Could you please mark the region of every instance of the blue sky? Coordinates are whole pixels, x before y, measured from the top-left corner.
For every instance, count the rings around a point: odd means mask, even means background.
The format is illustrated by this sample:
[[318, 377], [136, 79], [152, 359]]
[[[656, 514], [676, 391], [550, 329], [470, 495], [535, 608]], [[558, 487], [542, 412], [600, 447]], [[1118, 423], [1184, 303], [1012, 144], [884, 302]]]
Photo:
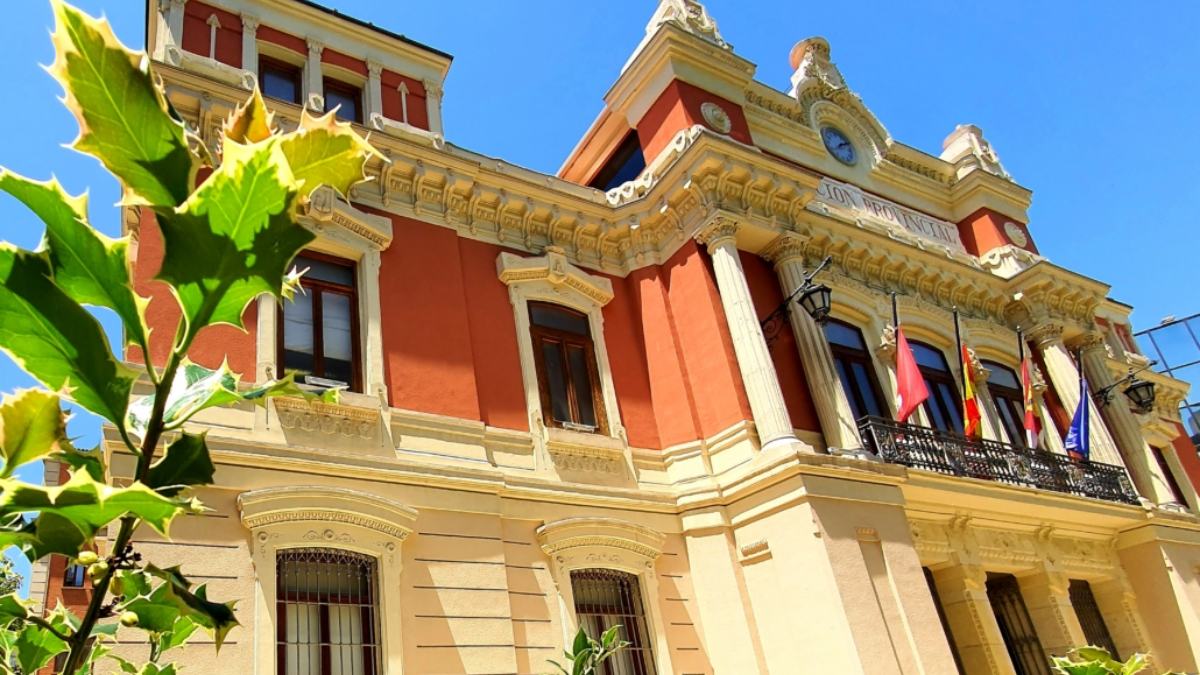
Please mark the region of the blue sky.
[[[711, 0], [706, 6], [737, 53], [758, 65], [757, 79], [785, 90], [791, 73], [786, 59], [793, 43], [814, 34], [826, 37], [844, 76], [897, 140], [934, 154], [957, 123], [979, 124], [1015, 180], [1034, 191], [1030, 228], [1042, 252], [1057, 263], [1113, 285], [1113, 297], [1136, 306], [1135, 328], [1150, 327], [1166, 314], [1186, 315], [1200, 310], [1195, 290], [1200, 199], [1200, 175], [1189, 140], [1197, 130], [1200, 72], [1200, 3], [1036, 2], [807, 2]], [[602, 97], [638, 40], [656, 3], [651, 0], [496, 2], [433, 3], [323, 0], [335, 8], [453, 54], [444, 107], [446, 135], [453, 143], [545, 172], [554, 172], [599, 110]], [[59, 88], [38, 65], [51, 62], [49, 1], [6, 2], [6, 20], [0, 23], [0, 81], [5, 82], [6, 105], [0, 105], [0, 165], [40, 179], [55, 173], [73, 193], [91, 188], [93, 223], [110, 234], [118, 231], [117, 186], [95, 161], [60, 146], [75, 137], [75, 123], [58, 101]], [[88, 12], [106, 12], [126, 44], [143, 45], [144, 5], [140, 0], [76, 0]], [[7, 197], [0, 198], [0, 238], [25, 247], [35, 247], [43, 229], [20, 206]], [[0, 392], [31, 385], [28, 378], [5, 359], [0, 365]], [[82, 445], [98, 442], [96, 421], [80, 416], [69, 427]]]

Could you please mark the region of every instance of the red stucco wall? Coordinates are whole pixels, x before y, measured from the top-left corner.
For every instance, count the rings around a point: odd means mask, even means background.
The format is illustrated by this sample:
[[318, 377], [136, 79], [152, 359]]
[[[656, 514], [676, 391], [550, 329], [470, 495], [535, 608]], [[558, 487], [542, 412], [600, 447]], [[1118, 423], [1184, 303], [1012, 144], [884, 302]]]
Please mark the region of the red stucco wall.
[[989, 209], [981, 208], [957, 224], [965, 249], [973, 255], [981, 255], [1001, 246], [1010, 245], [1017, 245], [1004, 231], [1004, 224], [1011, 222], [1023, 231], [1027, 242], [1021, 247], [1034, 253], [1038, 250], [1029, 232], [1028, 226]]
[[196, 0], [191, 0], [185, 6], [182, 46], [184, 50], [205, 56], [210, 56], [211, 29], [207, 22], [210, 16], [216, 15], [219, 23], [216, 39], [216, 60], [237, 68], [242, 68], [242, 25], [240, 16]]
[[636, 128], [643, 151], [648, 163], [652, 161], [679, 131], [696, 124], [707, 125], [701, 113], [701, 107], [706, 101], [718, 104], [730, 116], [731, 126], [729, 134], [733, 139], [748, 144], [752, 143], [749, 127], [742, 109], [739, 105], [687, 83], [676, 80], [671, 83], [637, 123]]

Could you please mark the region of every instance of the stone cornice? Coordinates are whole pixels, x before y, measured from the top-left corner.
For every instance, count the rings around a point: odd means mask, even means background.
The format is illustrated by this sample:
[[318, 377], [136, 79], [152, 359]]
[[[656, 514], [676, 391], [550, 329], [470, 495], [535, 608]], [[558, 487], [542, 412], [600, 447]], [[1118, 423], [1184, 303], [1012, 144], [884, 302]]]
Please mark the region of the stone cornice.
[[537, 539], [544, 552], [552, 558], [570, 549], [586, 547], [613, 548], [629, 551], [652, 561], [661, 555], [666, 536], [639, 524], [612, 518], [582, 517], [564, 519], [545, 524], [537, 529]]
[[607, 279], [589, 274], [570, 263], [560, 247], [551, 246], [546, 248], [546, 255], [538, 257], [524, 257], [505, 252], [500, 254], [497, 260], [497, 270], [499, 279], [507, 285], [534, 282], [546, 282], [556, 287], [562, 286], [579, 292], [600, 306], [606, 305], [613, 297], [612, 283]]
[[402, 541], [412, 532], [417, 515], [416, 510], [384, 498], [350, 489], [319, 486], [289, 486], [259, 489], [243, 493], [237, 498], [243, 524], [251, 530], [280, 523], [309, 523], [334, 522], [354, 525], [376, 531]]

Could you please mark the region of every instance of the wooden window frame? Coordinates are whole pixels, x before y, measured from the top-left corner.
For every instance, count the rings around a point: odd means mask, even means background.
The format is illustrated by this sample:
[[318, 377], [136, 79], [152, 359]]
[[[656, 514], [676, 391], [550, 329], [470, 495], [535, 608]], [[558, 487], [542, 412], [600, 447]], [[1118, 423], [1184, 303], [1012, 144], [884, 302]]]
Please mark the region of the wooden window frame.
[[288, 73], [293, 76], [296, 89], [296, 100], [281, 99], [264, 93], [263, 95], [268, 98], [298, 105], [302, 103], [304, 97], [303, 86], [303, 68], [292, 63], [265, 55], [259, 55], [258, 78], [261, 83], [264, 66], [272, 70]]
[[[845, 371], [850, 378], [848, 382], [839, 376], [840, 382], [852, 408], [857, 408], [863, 411], [865, 417], [872, 415], [865, 397], [852, 377], [853, 372], [848, 366], [855, 364], [861, 365], [865, 370], [869, 386], [879, 407], [878, 416], [885, 417], [889, 414], [883, 394], [876, 375], [874, 363], [870, 353], [865, 349], [858, 349], [830, 342], [826, 337], [834, 362], [835, 373], [839, 372], [837, 367], [840, 360], [846, 364]], [[865, 345], [865, 339], [861, 330], [853, 324], [832, 318], [828, 320], [856, 332]]]
[[[550, 302], [531, 300], [528, 304], [533, 355], [544, 424], [549, 427], [580, 431], [566, 426], [554, 417], [549, 383], [542, 346], [545, 341], [560, 344], [561, 366], [565, 381], [569, 410], [573, 423], [582, 425], [578, 400], [579, 394], [576, 390], [567, 350], [568, 346], [581, 347], [585, 355], [596, 427], [591, 433], [609, 435], [608, 423], [594, 340], [591, 334], [590, 320], [587, 313], [562, 305]], [[533, 318], [533, 309], [540, 306], [553, 311], [576, 315], [589, 326], [587, 335], [537, 325]]]
[[[364, 643], [358, 646], [362, 652], [363, 675], [377, 675], [380, 661], [383, 655], [379, 622], [381, 611], [377, 589], [378, 581], [378, 560], [372, 564], [372, 578], [367, 579], [368, 592], [371, 596], [367, 604], [360, 598], [353, 600], [340, 594], [330, 595], [297, 591], [287, 591], [282, 588], [284, 578], [276, 573], [276, 617], [277, 649], [276, 673], [282, 674], [287, 672], [287, 631], [287, 605], [317, 605], [319, 622], [317, 627], [319, 662], [319, 673], [323, 675], [332, 672], [332, 650], [329, 605], [347, 605], [358, 606]], [[288, 548], [276, 552], [276, 559], [287, 553]], [[339, 553], [341, 549], [324, 549], [331, 554]], [[344, 552], [351, 555], [362, 555], [351, 551]]]
[[[352, 121], [359, 124], [363, 124], [363, 88], [337, 79], [332, 78], [327, 76], [323, 78], [323, 91], [326, 92], [326, 100], [328, 91], [334, 91], [358, 100], [355, 109], [356, 114], [353, 118], [343, 117], [339, 117], [339, 119]], [[327, 107], [326, 112], [330, 112]]]
[[[358, 270], [355, 261], [313, 251], [303, 251], [297, 256], [317, 260], [349, 269], [351, 274], [351, 283], [346, 285], [304, 277], [299, 281], [304, 292], [311, 294], [313, 311], [313, 369], [311, 375], [324, 378], [324, 364], [323, 325], [321, 306], [321, 293], [330, 292], [348, 296], [350, 300], [350, 311], [352, 354], [352, 376], [348, 388], [351, 392], [362, 392], [362, 366], [360, 340], [358, 281]], [[280, 377], [285, 364], [284, 333], [285, 329], [284, 304], [278, 303], [276, 324], [277, 368]]]

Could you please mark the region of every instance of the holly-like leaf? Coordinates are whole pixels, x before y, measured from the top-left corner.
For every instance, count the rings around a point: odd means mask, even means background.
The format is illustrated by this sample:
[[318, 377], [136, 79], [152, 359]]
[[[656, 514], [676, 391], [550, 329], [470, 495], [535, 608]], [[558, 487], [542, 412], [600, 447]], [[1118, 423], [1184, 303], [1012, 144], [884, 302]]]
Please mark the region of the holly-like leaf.
[[146, 482], [148, 486], [157, 490], [160, 494], [171, 496], [178, 494], [183, 488], [212, 484], [215, 470], [207, 448], [204, 434], [198, 435], [183, 433], [180, 437], [168, 445], [162, 458], [150, 467]]
[[23, 673], [35, 673], [52, 659], [59, 654], [68, 651], [69, 644], [50, 631], [28, 622], [22, 629], [15, 642], [14, 656]]
[[67, 465], [71, 472], [84, 472], [95, 481], [102, 482], [106, 481], [106, 466], [102, 450], [98, 447], [91, 450], [81, 450], [71, 446], [53, 457]]
[[23, 620], [29, 617], [28, 609], [17, 593], [0, 596], [0, 627], [7, 626], [16, 620]]
[[268, 112], [259, 90], [256, 86], [250, 98], [236, 109], [234, 113], [225, 123], [224, 128], [225, 138], [231, 141], [242, 144], [255, 143], [265, 140], [273, 133], [273, 113]]
[[43, 390], [30, 389], [19, 391], [11, 395], [5, 395], [0, 405], [0, 439], [0, 451], [3, 455], [4, 465], [0, 469], [0, 477], [9, 477], [18, 467], [60, 450], [66, 443], [66, 417], [60, 407], [58, 396]]
[[303, 182], [301, 193], [305, 198], [314, 190], [323, 185], [328, 185], [343, 196], [348, 195], [351, 186], [364, 179], [365, 162], [373, 156], [383, 158], [368, 142], [352, 130], [349, 122], [338, 122], [333, 110], [319, 117], [309, 114], [306, 109], [302, 114], [299, 130], [282, 137], [282, 147], [295, 180]]
[[60, 553], [75, 555], [83, 541], [90, 540], [100, 528], [127, 514], [137, 517], [163, 535], [175, 517], [186, 512], [199, 512], [201, 508], [195, 500], [168, 499], [138, 481], [127, 487], [116, 487], [96, 482], [85, 472], [75, 472], [66, 483], [58, 487], [33, 485], [10, 479], [0, 481], [0, 516], [8, 517], [12, 514], [38, 514], [36, 520], [20, 530], [0, 529], [0, 547], [19, 545], [28, 553]]
[[182, 574], [178, 566], [162, 569], [151, 564], [146, 566], [146, 572], [163, 580], [163, 587], [168, 587], [185, 609], [185, 615], [212, 633], [218, 651], [230, 629], [239, 625], [234, 612], [235, 601], [220, 603], [207, 600], [207, 585], [200, 585], [193, 590], [191, 582]]
[[158, 644], [158, 653], [162, 654], [172, 649], [182, 646], [199, 627], [197, 623], [188, 616], [180, 616], [172, 626], [170, 630], [160, 635], [157, 640]]
[[83, 407], [122, 427], [135, 372], [115, 358], [102, 328], [96, 319], [54, 283], [50, 265], [44, 254], [20, 250], [7, 244], [0, 244], [0, 348], [25, 370], [50, 390], [63, 392]]
[[248, 303], [263, 292], [279, 296], [289, 262], [314, 236], [295, 221], [297, 198], [294, 181], [279, 147], [279, 136], [248, 146], [229, 144], [223, 163], [187, 201], [173, 213], [159, 219], [166, 249], [159, 278], [171, 284], [178, 298], [186, 324], [185, 345], [206, 325], [223, 323], [244, 329], [241, 318]]
[[97, 157], [124, 185], [123, 203], [172, 208], [183, 202], [191, 190], [197, 165], [187, 146], [183, 124], [171, 116], [165, 96], [143, 63], [144, 54], [130, 50], [120, 43], [106, 20], [93, 18], [59, 0], [52, 1], [57, 27], [52, 37], [57, 57], [48, 70], [65, 89], [64, 101], [79, 123], [80, 133], [72, 148]]
[[137, 295], [133, 290], [129, 273], [128, 238], [111, 239], [88, 224], [86, 195], [74, 196], [67, 194], [56, 180], [40, 182], [0, 169], [0, 188], [21, 201], [46, 224], [45, 244], [57, 286], [78, 303], [109, 308], [115, 311], [123, 323], [128, 342], [146, 348], [147, 340], [144, 312], [148, 300]]

